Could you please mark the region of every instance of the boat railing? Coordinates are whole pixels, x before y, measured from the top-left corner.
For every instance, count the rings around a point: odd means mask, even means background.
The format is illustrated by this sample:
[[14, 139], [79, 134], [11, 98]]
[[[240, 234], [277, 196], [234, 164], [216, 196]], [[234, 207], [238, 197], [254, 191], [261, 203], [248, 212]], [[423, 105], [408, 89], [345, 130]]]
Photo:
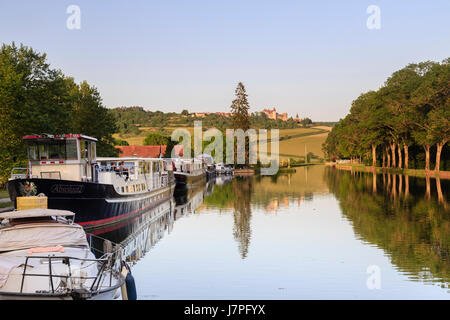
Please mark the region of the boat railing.
[[133, 173], [134, 169], [134, 167], [122, 167], [115, 165], [104, 166], [102, 165], [96, 165], [96, 170], [99, 172], [113, 172], [120, 176], [124, 175], [125, 176], [129, 176], [130, 172]]
[[[116, 244], [107, 239], [91, 234], [87, 234], [89, 247], [96, 258], [83, 258], [64, 256], [27, 256], [24, 263], [20, 289], [19, 294], [31, 294], [23, 292], [26, 277], [47, 277], [49, 280], [49, 291], [42, 290], [31, 295], [50, 295], [54, 296], [69, 295], [76, 299], [85, 299], [97, 294], [105, 290], [112, 290], [121, 286], [125, 280], [121, 270], [124, 265], [123, 250], [119, 244]], [[33, 259], [39, 259], [41, 264], [48, 264], [48, 273], [44, 274], [28, 273], [27, 270], [31, 265], [29, 261]], [[89, 262], [98, 266], [96, 275], [87, 276], [78, 271], [89, 266]], [[66, 274], [54, 274], [52, 266], [55, 263], [62, 263], [67, 265], [68, 271]], [[103, 250], [97, 248], [92, 244], [95, 238], [97, 242], [102, 244]], [[89, 287], [82, 287], [78, 285], [88, 281], [92, 281]], [[80, 268], [76, 261], [87, 264]], [[58, 278], [66, 284], [61, 286], [61, 281], [57, 282]], [[113, 278], [117, 278], [120, 280], [113, 283]]]
[[[110, 254], [97, 259], [81, 258], [65, 256], [27, 256], [24, 263], [20, 290], [19, 294], [24, 294], [23, 290], [26, 277], [48, 277], [50, 287], [48, 291], [40, 291], [32, 294], [35, 295], [62, 295], [67, 294], [71, 295], [75, 298], [88, 298], [100, 292], [103, 288], [107, 287], [113, 289], [112, 287], [119, 287], [124, 280], [122, 274], [115, 268]], [[98, 264], [98, 270], [95, 276], [82, 275], [81, 272], [77, 274], [77, 267], [75, 267], [74, 261], [86, 262], [87, 263], [92, 262]], [[48, 263], [48, 274], [26, 273], [32, 259], [39, 259], [41, 264]], [[56, 263], [56, 261], [67, 265], [68, 269], [68, 274], [54, 274], [52, 267], [52, 263]], [[78, 287], [74, 284], [87, 282], [85, 281], [92, 280], [92, 283], [89, 288]], [[61, 280], [55, 288], [57, 279], [64, 279], [65, 286], [61, 286]], [[109, 275], [108, 285], [104, 286], [105, 275]], [[113, 285], [113, 276], [122, 279]], [[69, 280], [72, 288], [68, 287]]]

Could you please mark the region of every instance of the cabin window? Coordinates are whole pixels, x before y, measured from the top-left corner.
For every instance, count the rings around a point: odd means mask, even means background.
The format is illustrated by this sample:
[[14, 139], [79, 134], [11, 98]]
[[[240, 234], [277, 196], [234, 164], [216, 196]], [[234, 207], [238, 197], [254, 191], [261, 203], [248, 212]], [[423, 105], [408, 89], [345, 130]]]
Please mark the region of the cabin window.
[[76, 145], [76, 141], [60, 141], [38, 142], [32, 142], [28, 143], [28, 155], [30, 160], [38, 160], [73, 159], [78, 159]]
[[48, 144], [48, 159], [64, 159], [66, 158], [65, 151], [64, 141], [55, 141], [53, 142]]
[[67, 159], [78, 159], [77, 146], [77, 141], [75, 140], [66, 140], [66, 155]]
[[48, 145], [40, 144], [39, 147], [39, 152], [40, 160], [44, 160], [48, 159], [47, 146]]
[[95, 142], [91, 142], [91, 159], [96, 159], [96, 144]]
[[124, 192], [124, 187], [121, 187], [121, 192], [124, 193], [125, 191]]
[[81, 159], [85, 159], [86, 157], [85, 141], [84, 140], [80, 140], [80, 151]]
[[28, 149], [28, 153], [30, 161], [31, 160], [39, 160], [39, 152], [38, 145], [33, 143], [34, 144], [29, 144]]

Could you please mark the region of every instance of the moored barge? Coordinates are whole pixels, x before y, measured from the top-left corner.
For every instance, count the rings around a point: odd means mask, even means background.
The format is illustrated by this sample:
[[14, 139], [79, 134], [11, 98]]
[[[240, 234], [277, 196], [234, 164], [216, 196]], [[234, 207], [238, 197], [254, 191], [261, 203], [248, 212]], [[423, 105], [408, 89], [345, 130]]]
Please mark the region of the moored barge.
[[176, 182], [177, 187], [188, 187], [195, 184], [202, 183], [206, 183], [206, 164], [204, 161], [195, 158], [191, 159], [185, 159], [181, 158], [179, 159], [172, 159], [173, 165], [173, 171]]
[[63, 135], [35, 135], [22, 137], [27, 142], [28, 164], [25, 174], [19, 175], [13, 174], [7, 184], [7, 188], [11, 199], [17, 209], [17, 197], [23, 197], [44, 194], [48, 199], [48, 209], [68, 210], [75, 213], [77, 223], [87, 228], [93, 228], [119, 222], [124, 219], [140, 214], [171, 198], [173, 194], [174, 180], [172, 169], [162, 159], [146, 158], [101, 158], [96, 156], [96, 145], [97, 139], [79, 134], [67, 134]]

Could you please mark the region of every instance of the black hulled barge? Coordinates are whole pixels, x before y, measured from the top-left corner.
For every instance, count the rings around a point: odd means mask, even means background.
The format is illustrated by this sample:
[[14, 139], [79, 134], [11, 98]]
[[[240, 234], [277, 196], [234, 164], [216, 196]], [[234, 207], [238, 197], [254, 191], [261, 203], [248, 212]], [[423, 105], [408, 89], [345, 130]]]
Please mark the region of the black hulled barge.
[[174, 180], [172, 169], [162, 159], [152, 158], [100, 158], [96, 156], [96, 145], [97, 139], [79, 134], [66, 134], [62, 135], [33, 135], [22, 137], [27, 144], [28, 162], [25, 174], [21, 175], [12, 174], [11, 178], [7, 183], [7, 189], [12, 200], [17, 209], [17, 197], [32, 196], [43, 194], [48, 198], [48, 209], [55, 209], [68, 210], [76, 213], [76, 222], [88, 228], [93, 228], [115, 223], [133, 216], [138, 215], [171, 198], [173, 194]]

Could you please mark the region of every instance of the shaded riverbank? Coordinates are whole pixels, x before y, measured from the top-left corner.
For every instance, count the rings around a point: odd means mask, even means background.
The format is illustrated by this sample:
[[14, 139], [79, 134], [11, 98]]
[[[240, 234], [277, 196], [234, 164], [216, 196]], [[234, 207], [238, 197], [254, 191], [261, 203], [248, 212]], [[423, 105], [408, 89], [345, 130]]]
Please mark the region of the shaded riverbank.
[[[428, 172], [423, 169], [410, 169], [388, 168], [376, 167], [375, 169], [377, 174], [389, 173], [394, 174], [399, 174], [417, 177], [421, 177], [423, 178], [428, 177], [435, 178], [446, 179], [450, 180], [450, 171], [438, 171], [438, 172], [430, 170]], [[359, 164], [337, 164], [327, 163], [328, 166], [334, 166], [339, 169], [342, 170], [361, 172], [373, 172], [373, 166], [367, 166]]]

